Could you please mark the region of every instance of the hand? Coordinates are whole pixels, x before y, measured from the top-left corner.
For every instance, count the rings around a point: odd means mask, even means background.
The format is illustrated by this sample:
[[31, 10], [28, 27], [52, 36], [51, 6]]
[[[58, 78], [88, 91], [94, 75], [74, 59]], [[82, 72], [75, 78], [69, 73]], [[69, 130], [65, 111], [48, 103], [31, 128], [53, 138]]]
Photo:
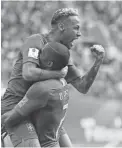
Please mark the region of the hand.
[[94, 56], [98, 59], [103, 59], [105, 55], [105, 51], [103, 47], [100, 45], [94, 45], [91, 47], [91, 51]]
[[60, 74], [61, 78], [63, 78], [67, 75], [68, 71], [68, 66], [64, 67], [60, 72]]

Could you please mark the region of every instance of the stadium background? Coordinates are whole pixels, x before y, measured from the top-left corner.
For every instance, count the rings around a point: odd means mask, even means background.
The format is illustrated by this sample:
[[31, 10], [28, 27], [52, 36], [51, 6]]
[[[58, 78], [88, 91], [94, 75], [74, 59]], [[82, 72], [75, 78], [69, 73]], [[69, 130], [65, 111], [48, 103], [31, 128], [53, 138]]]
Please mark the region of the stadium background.
[[106, 51], [106, 55], [103, 64], [100, 69], [96, 79], [89, 92], [85, 95], [78, 93], [75, 89], [71, 88], [69, 107], [67, 118], [65, 124], [65, 126], [69, 134], [72, 141], [75, 145], [92, 146], [102, 146], [112, 142], [113, 145], [122, 146], [122, 140], [118, 137], [122, 137], [122, 2], [120, 1], [66, 1], [68, 2], [62, 1], [18, 1], [2, 1], [1, 4], [1, 72], [1, 96], [4, 92], [11, 72], [12, 66], [15, 62], [17, 53], [26, 37], [30, 36], [31, 34], [40, 33], [40, 32], [45, 33], [50, 29], [50, 22], [53, 12], [58, 9], [65, 7], [69, 7], [78, 8], [80, 13], [81, 24], [82, 28], [81, 29], [82, 35], [81, 40], [78, 41], [72, 51], [72, 55], [74, 59], [74, 63], [81, 71], [85, 73], [91, 67], [94, 60], [90, 52], [89, 47], [95, 44], [102, 44]]

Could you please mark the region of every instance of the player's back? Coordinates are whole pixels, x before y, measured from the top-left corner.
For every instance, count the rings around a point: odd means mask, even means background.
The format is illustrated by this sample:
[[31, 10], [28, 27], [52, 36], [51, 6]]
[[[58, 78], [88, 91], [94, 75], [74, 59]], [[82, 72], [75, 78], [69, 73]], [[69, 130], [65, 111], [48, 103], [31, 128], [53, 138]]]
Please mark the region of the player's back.
[[[44, 105], [46, 106], [39, 109], [39, 110], [33, 113], [32, 118], [32, 119], [37, 131], [41, 145], [42, 146], [54, 146], [57, 142], [62, 125], [65, 117], [67, 108], [68, 108], [69, 92], [69, 86], [67, 85], [63, 86], [62, 82], [58, 80], [48, 80], [44, 82], [40, 82], [41, 86], [40, 88], [46, 92], [43, 99], [47, 99], [48, 97], [47, 103]], [[41, 97], [40, 98], [41, 100]]]

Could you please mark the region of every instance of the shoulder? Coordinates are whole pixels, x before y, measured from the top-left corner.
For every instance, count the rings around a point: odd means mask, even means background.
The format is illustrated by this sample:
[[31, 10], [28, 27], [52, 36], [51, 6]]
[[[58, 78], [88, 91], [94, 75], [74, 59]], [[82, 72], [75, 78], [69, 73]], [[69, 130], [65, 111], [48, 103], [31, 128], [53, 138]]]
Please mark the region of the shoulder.
[[47, 92], [54, 89], [58, 89], [62, 87], [62, 83], [58, 80], [54, 79], [50, 79], [50, 80], [41, 81], [34, 84], [36, 88], [37, 87], [39, 88], [37, 89]]
[[44, 44], [42, 35], [40, 34], [34, 34], [26, 38], [26, 43], [35, 44], [33, 45], [39, 46]]
[[39, 40], [43, 39], [42, 34], [34, 34], [26, 38], [28, 40]]
[[24, 49], [24, 51], [30, 48], [36, 48], [40, 50], [44, 47], [44, 45], [43, 38], [41, 34], [34, 34], [26, 38], [24, 43], [22, 47], [22, 52]]
[[41, 96], [44, 95], [42, 96], [47, 96], [52, 94], [52, 92], [56, 92], [54, 91], [61, 89], [63, 85], [62, 84], [59, 80], [58, 80], [50, 79], [52, 80], [47, 80], [34, 83], [29, 89], [26, 94], [28, 95], [29, 93], [30, 97], [32, 95]]

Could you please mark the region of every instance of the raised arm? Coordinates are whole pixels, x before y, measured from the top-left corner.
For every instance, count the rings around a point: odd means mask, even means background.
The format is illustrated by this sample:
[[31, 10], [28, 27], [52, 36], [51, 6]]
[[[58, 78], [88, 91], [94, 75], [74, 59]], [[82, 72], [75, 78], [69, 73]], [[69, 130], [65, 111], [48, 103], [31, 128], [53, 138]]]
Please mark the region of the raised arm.
[[80, 92], [86, 94], [93, 83], [95, 79], [101, 64], [102, 64], [105, 53], [104, 48], [102, 46], [98, 45], [94, 45], [91, 49], [91, 50], [93, 54], [96, 58], [95, 62], [91, 69], [83, 76], [82, 77], [78, 69], [74, 66], [69, 66], [69, 71], [67, 77], [67, 78], [69, 82], [70, 83]]

